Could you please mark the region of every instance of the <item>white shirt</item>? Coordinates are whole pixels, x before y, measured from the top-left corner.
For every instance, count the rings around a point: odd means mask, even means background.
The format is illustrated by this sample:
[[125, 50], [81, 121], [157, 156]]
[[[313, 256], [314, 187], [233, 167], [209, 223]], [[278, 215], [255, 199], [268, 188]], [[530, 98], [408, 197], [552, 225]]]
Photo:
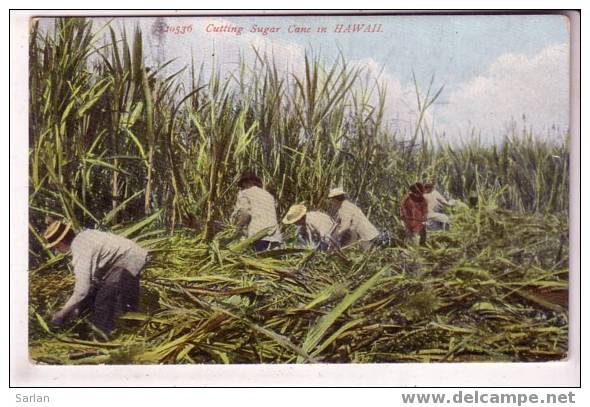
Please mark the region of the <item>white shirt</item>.
[[429, 193], [424, 193], [423, 195], [427, 203], [428, 213], [431, 214], [437, 212], [442, 208], [443, 204], [449, 204], [445, 198], [434, 188], [433, 191]]
[[334, 238], [338, 241], [345, 236], [349, 238], [346, 244], [359, 240], [365, 242], [371, 241], [372, 240], [379, 236], [379, 232], [375, 226], [371, 223], [360, 209], [354, 204], [348, 200], [344, 200], [341, 205], [336, 215], [336, 221], [338, 225], [334, 233]]
[[253, 187], [239, 191], [232, 217], [243, 218], [247, 218], [246, 235], [252, 237], [265, 228], [271, 228], [269, 234], [260, 240], [275, 242], [282, 242], [282, 236], [279, 227], [276, 212], [276, 203], [274, 197], [267, 191], [254, 185]]
[[71, 245], [72, 261], [75, 277], [75, 285], [73, 293], [63, 308], [65, 309], [82, 301], [88, 294], [91, 288], [100, 281], [104, 273], [116, 266], [126, 269], [135, 276], [139, 275], [145, 264], [148, 252], [133, 241], [111, 233], [94, 230], [84, 230], [75, 237]]
[[299, 227], [298, 232], [307, 242], [316, 244], [331, 237], [331, 235], [335, 227], [335, 223], [329, 215], [319, 211], [311, 211], [306, 213], [305, 228]]

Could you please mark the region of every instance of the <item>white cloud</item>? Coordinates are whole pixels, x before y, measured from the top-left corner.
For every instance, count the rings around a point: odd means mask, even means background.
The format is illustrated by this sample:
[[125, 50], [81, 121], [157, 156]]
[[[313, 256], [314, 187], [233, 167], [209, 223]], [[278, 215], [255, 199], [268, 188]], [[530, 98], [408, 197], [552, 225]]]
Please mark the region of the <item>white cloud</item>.
[[[351, 61], [351, 66], [357, 67], [362, 69], [361, 80], [365, 86], [373, 86], [375, 81], [386, 88], [386, 95], [384, 117], [385, 124], [391, 131], [396, 131], [402, 135], [409, 135], [413, 131], [418, 115], [417, 100], [413, 84], [403, 84], [396, 75], [386, 69], [377, 61], [372, 58], [366, 58], [364, 59]], [[378, 95], [375, 89], [369, 103], [375, 106], [378, 100]], [[424, 123], [430, 123], [432, 117], [428, 114]]]
[[438, 122], [438, 131], [444, 130], [452, 139], [460, 129], [464, 131], [473, 128], [482, 131], [482, 138], [489, 140], [495, 136], [501, 136], [512, 118], [522, 125], [524, 114], [527, 126], [531, 126], [542, 135], [555, 124], [562, 130], [567, 130], [569, 121], [569, 52], [567, 44], [559, 44], [546, 47], [535, 55], [516, 54], [512, 53], [503, 55], [490, 65], [485, 73], [457, 86], [444, 98], [446, 104], [437, 106], [435, 112]]
[[[528, 128], [532, 126], [536, 136], [542, 137], [548, 135], [560, 134], [567, 130], [569, 122], [569, 50], [567, 44], [557, 44], [545, 48], [532, 56], [514, 53], [505, 54], [496, 59], [482, 74], [463, 83], [455, 84], [448, 84], [436, 103], [426, 114], [422, 125], [434, 129], [439, 140], [452, 143], [467, 140], [473, 130], [485, 142], [500, 140], [514, 120], [520, 130], [524, 122]], [[402, 83], [395, 74], [383, 68], [379, 62], [371, 58], [361, 60], [353, 61], [354, 65], [364, 67], [365, 81], [372, 81], [376, 79], [387, 87], [385, 119], [389, 126], [403, 134], [412, 136], [418, 116], [418, 108], [413, 83]], [[423, 100], [426, 91], [425, 85], [421, 83], [419, 91]], [[439, 88], [441, 83], [434, 83], [431, 95]], [[550, 131], [554, 125], [558, 129]]]

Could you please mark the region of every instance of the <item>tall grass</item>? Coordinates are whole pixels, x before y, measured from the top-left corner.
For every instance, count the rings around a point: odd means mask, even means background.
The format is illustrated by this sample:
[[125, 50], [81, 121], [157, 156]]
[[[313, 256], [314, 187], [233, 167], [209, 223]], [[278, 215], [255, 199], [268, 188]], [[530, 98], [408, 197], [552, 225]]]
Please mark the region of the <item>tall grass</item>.
[[131, 38], [108, 27], [94, 34], [89, 19], [57, 18], [53, 31], [42, 34], [34, 24], [30, 44], [30, 153], [31, 189], [30, 202], [32, 227], [39, 228], [45, 215], [64, 216], [76, 226], [111, 226], [124, 221], [135, 221], [161, 210], [160, 224], [167, 227], [190, 226], [211, 239], [216, 231], [214, 224], [225, 221], [236, 192], [235, 179], [245, 167], [257, 171], [277, 198], [282, 212], [293, 202], [305, 201], [313, 207], [324, 207], [327, 189], [340, 184], [370, 213], [375, 222], [391, 229], [399, 226], [396, 207], [407, 186], [418, 179], [434, 179], [446, 193], [460, 199], [489, 190], [499, 191], [498, 201], [503, 207], [522, 211], [553, 212], [568, 211], [568, 145], [546, 144], [529, 134], [524, 137], [509, 135], [499, 146], [484, 146], [475, 141], [458, 148], [447, 145], [439, 146], [423, 134], [422, 119], [443, 88], [429, 89], [422, 98], [415, 82], [418, 106], [416, 132], [411, 140], [401, 140], [397, 134], [388, 133], [382, 126], [384, 107], [391, 96], [376, 80], [367, 80], [362, 67], [348, 65], [342, 56], [326, 66], [318, 56], [305, 55], [303, 74], [279, 72], [273, 59], [254, 50], [257, 62], [249, 67], [243, 59], [239, 70], [228, 81], [214, 66], [205, 81], [194, 65], [188, 68], [193, 79], [188, 88], [177, 73], [164, 78], [161, 67], [145, 67], [142, 33], [136, 28]]

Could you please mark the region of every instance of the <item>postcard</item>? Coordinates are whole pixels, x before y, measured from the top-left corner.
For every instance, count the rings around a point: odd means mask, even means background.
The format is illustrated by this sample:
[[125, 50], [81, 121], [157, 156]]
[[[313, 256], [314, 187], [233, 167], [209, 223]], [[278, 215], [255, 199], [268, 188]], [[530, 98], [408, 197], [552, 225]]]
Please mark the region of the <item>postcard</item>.
[[571, 120], [571, 29], [569, 16], [557, 13], [480, 14], [374, 13], [312, 14], [55, 15], [31, 17], [28, 29], [28, 269], [27, 354], [32, 367], [63, 365], [137, 366], [164, 365], [387, 365], [564, 363], [571, 357], [571, 265], [571, 148], [575, 143]]

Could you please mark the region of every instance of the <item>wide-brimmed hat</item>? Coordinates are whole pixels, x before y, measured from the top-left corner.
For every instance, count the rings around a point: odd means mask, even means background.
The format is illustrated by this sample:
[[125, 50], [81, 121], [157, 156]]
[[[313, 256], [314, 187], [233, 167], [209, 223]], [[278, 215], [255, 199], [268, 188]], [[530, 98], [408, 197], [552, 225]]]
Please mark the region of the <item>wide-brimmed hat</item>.
[[302, 204], [295, 204], [290, 207], [287, 213], [283, 219], [282, 222], [287, 225], [296, 223], [298, 221], [306, 214], [307, 210], [306, 206]]
[[336, 188], [331, 189], [328, 195], [328, 198], [332, 198], [340, 196], [347, 195], [342, 187], [338, 187]]
[[49, 224], [43, 235], [43, 236], [47, 243], [44, 247], [48, 249], [53, 247], [60, 243], [68, 233], [71, 229], [71, 224], [56, 220]]

